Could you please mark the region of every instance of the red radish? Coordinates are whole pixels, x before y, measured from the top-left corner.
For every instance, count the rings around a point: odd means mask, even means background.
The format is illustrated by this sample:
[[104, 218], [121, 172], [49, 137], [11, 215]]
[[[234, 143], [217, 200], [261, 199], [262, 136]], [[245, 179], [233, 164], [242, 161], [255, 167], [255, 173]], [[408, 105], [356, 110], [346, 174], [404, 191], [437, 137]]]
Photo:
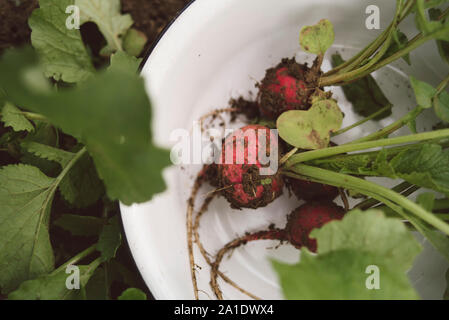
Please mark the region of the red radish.
[[[272, 134], [269, 128], [259, 125], [249, 125], [240, 129], [225, 139], [222, 150], [222, 164], [218, 164], [218, 171], [219, 185], [222, 190], [222, 192], [233, 208], [257, 208], [265, 206], [282, 194], [283, 180], [281, 176], [275, 172], [271, 175], [259, 175], [259, 169], [263, 167], [259, 158], [259, 148], [263, 146], [258, 141], [259, 131], [263, 130], [266, 137], [266, 153], [268, 156], [272, 152], [276, 152], [275, 158], [278, 158], [278, 146], [276, 136]], [[244, 156], [240, 159], [244, 161], [239, 161], [239, 155]], [[270, 149], [274, 146], [275, 150]]]
[[312, 252], [316, 252], [317, 248], [316, 240], [309, 237], [310, 232], [314, 229], [320, 228], [325, 224], [333, 220], [339, 220], [343, 218], [345, 211], [343, 208], [338, 206], [332, 202], [310, 202], [301, 206], [292, 212], [289, 217], [286, 229], [287, 233], [287, 238], [292, 245], [299, 249], [303, 246], [305, 246]]
[[284, 59], [278, 66], [267, 70], [266, 75], [259, 86], [260, 90], [259, 97], [259, 106], [261, 115], [269, 119], [275, 119], [284, 112], [290, 110], [305, 110], [310, 107], [309, 98], [311, 91], [308, 87], [315, 88], [312, 84], [308, 85], [307, 76], [311, 70], [305, 65], [298, 64], [294, 59]]
[[299, 200], [312, 201], [331, 201], [335, 199], [339, 194], [338, 188], [332, 186], [314, 182], [298, 179], [294, 179], [288, 178], [287, 183], [290, 189], [296, 196]]
[[249, 242], [259, 240], [274, 240], [287, 241], [299, 249], [303, 246], [307, 247], [312, 252], [316, 252], [317, 248], [316, 240], [309, 237], [311, 230], [320, 228], [327, 223], [333, 220], [340, 220], [344, 217], [345, 210], [332, 202], [327, 202], [321, 203], [315, 202], [311, 202], [303, 205], [296, 209], [289, 215], [287, 224], [285, 229], [277, 229], [272, 227], [268, 230], [247, 234], [228, 243], [217, 253], [216, 259], [211, 268], [211, 286], [218, 299], [223, 299], [222, 294], [217, 282], [217, 278], [219, 271], [219, 266], [226, 253]]

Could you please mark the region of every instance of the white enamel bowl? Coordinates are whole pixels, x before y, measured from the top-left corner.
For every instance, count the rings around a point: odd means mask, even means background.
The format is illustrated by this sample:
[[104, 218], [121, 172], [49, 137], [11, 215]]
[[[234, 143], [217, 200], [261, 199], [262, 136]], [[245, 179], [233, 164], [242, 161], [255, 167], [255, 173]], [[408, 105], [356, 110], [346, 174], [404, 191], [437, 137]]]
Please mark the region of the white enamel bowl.
[[[171, 131], [178, 128], [191, 129], [193, 121], [212, 109], [226, 106], [230, 98], [255, 92], [255, 83], [263, 78], [266, 69], [276, 64], [284, 57], [296, 56], [299, 62], [312, 61], [312, 57], [301, 52], [298, 42], [300, 26], [313, 24], [325, 17], [335, 25], [336, 42], [329, 54], [339, 50], [346, 59], [362, 48], [379, 34], [380, 30], [367, 30], [365, 26], [365, 9], [373, 1], [359, 0], [346, 1], [324, 0], [307, 1], [289, 0], [196, 0], [174, 22], [157, 44], [143, 67], [142, 73], [154, 107], [153, 128], [157, 144], [170, 148], [175, 143], [169, 140]], [[121, 206], [122, 217], [129, 244], [138, 267], [152, 293], [158, 299], [192, 299], [193, 295], [188, 262], [185, 225], [186, 203], [198, 166], [189, 166], [185, 168], [172, 167], [163, 172], [168, 189], [146, 203], [129, 207]], [[434, 43], [429, 43], [412, 54], [412, 68], [401, 60], [375, 74], [380, 85], [395, 107], [393, 116], [378, 123], [371, 122], [340, 137], [336, 142], [341, 143], [355, 137], [359, 137], [388, 124], [415, 105], [413, 95], [408, 85], [408, 75], [413, 74], [421, 80], [437, 84], [448, 71], [439, 58]], [[202, 222], [200, 232], [209, 252], [214, 253], [231, 239], [246, 232], [265, 228], [272, 223], [284, 227], [287, 213], [299, 205], [298, 201], [285, 195], [262, 210], [231, 210], [224, 199], [215, 199]], [[286, 244], [273, 251], [276, 242], [260, 241], [237, 250], [222, 264], [222, 270], [243, 287], [264, 299], [281, 299], [282, 295], [276, 277], [268, 261], [268, 257], [291, 262], [298, 261], [298, 251]], [[440, 299], [445, 288], [444, 273], [449, 264], [420, 237], [425, 249], [408, 275], [421, 296], [426, 299]], [[202, 267], [198, 274], [201, 299], [214, 298], [209, 286], [209, 268], [196, 250], [197, 263]], [[345, 114], [344, 127], [361, 118], [353, 114], [340, 88], [330, 88], [333, 92]], [[393, 17], [395, 0], [376, 1], [381, 13], [381, 28], [385, 28]], [[430, 129], [435, 120], [431, 110], [419, 119], [420, 129]], [[227, 285], [223, 284], [224, 298], [229, 299], [243, 299], [248, 298]], [[410, 35], [414, 33], [413, 20], [405, 22], [401, 30]], [[210, 189], [204, 187], [200, 193], [201, 200]], [[383, 184], [392, 185], [397, 182], [382, 180]], [[396, 134], [409, 133], [407, 127]], [[327, 59], [323, 68], [329, 69], [330, 65]]]

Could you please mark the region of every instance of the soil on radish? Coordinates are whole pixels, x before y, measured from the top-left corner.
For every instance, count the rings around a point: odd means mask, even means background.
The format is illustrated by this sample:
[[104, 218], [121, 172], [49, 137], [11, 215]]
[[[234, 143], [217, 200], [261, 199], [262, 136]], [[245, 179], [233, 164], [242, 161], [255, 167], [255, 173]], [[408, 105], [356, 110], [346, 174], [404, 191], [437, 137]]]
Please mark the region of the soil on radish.
[[[218, 164], [219, 187], [222, 193], [229, 202], [232, 208], [238, 209], [243, 208], [251, 208], [255, 209], [265, 206], [273, 201], [282, 194], [283, 184], [283, 179], [277, 172], [272, 175], [260, 175], [261, 164], [258, 157], [259, 147], [258, 134], [259, 130], [265, 130], [267, 139], [266, 144], [266, 153], [268, 156], [272, 152], [278, 152], [278, 147], [277, 142], [268, 128], [260, 125], [249, 125], [238, 130], [226, 138], [222, 148], [222, 164]], [[245, 135], [248, 130], [254, 130], [256, 141], [251, 141], [255, 144], [250, 143]], [[237, 157], [240, 153], [244, 155], [243, 163], [239, 165]], [[276, 150], [270, 150], [270, 141], [275, 141]], [[226, 159], [232, 152], [232, 163], [226, 163]], [[251, 160], [257, 160], [253, 165]], [[275, 156], [279, 158], [279, 153]]]
[[259, 111], [259, 106], [257, 102], [255, 101], [248, 100], [242, 97], [238, 97], [240, 98], [230, 100], [229, 105], [231, 108], [236, 109], [236, 111], [231, 113], [231, 122], [235, 122], [237, 115], [245, 115], [248, 120], [252, 120], [256, 119], [260, 116]]
[[322, 73], [315, 65], [310, 68], [305, 64], [300, 64], [296, 62], [295, 58], [284, 58], [276, 67], [267, 69], [264, 79], [256, 86], [260, 89], [257, 101], [259, 105], [261, 115], [265, 118], [274, 120], [284, 112], [290, 110], [307, 110], [311, 107], [310, 98], [317, 87], [319, 79]]

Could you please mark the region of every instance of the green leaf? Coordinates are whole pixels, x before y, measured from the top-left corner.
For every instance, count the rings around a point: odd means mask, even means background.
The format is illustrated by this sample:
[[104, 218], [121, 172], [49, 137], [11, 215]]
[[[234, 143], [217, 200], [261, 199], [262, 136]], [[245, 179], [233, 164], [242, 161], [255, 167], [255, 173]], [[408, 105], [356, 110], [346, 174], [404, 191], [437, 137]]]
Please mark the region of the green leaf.
[[[407, 218], [407, 219], [422, 235], [426, 237], [429, 242], [439, 251], [441, 255], [449, 261], [449, 237], [437, 230], [436, 230], [426, 223], [419, 218], [412, 214], [408, 214], [402, 210], [403, 214], [402, 216]], [[417, 203], [421, 206], [427, 211], [432, 212], [435, 202], [435, 194], [431, 193], [424, 193], [419, 195], [417, 199]]]
[[[398, 269], [389, 261], [388, 257], [378, 256], [373, 253], [349, 249], [330, 252], [324, 255], [314, 256], [304, 249], [301, 252], [301, 263], [297, 265], [289, 265], [277, 262], [273, 263], [274, 268], [278, 274], [285, 298], [291, 300], [365, 300], [420, 299], [411, 286], [405, 273]], [[380, 272], [381, 282], [380, 289], [367, 290], [366, 282], [370, 275], [365, 272], [369, 266], [376, 266]]]
[[84, 216], [68, 214], [64, 214], [59, 218], [54, 221], [54, 225], [55, 225], [65, 230], [70, 232], [74, 236], [94, 236], [100, 234], [104, 224], [103, 220], [99, 218], [88, 216]]
[[135, 288], [127, 288], [118, 298], [118, 300], [147, 300], [147, 297], [145, 293], [139, 289]]
[[119, 281], [130, 287], [137, 287], [141, 285], [141, 281], [138, 277], [135, 272], [129, 269], [123, 264], [119, 262], [119, 257], [107, 262], [109, 273], [109, 277], [110, 281]]
[[417, 0], [416, 3], [416, 14], [415, 19], [418, 29], [422, 31], [424, 35], [426, 35], [435, 31], [441, 28], [442, 24], [441, 22], [433, 21], [429, 21], [427, 18], [425, 0]]
[[35, 155], [41, 158], [57, 162], [63, 167], [67, 165], [73, 157], [75, 153], [68, 152], [64, 150], [55, 148], [47, 145], [35, 142], [30, 141], [26, 141], [21, 144], [22, 148]]
[[80, 31], [76, 29], [69, 30], [66, 26], [66, 21], [69, 16], [65, 12], [67, 7], [74, 4], [74, 0], [39, 0], [39, 9], [34, 10], [29, 20], [29, 25], [32, 31], [31, 36], [31, 40], [34, 47], [38, 51], [45, 70], [45, 76], [54, 78], [57, 82], [61, 80], [65, 82], [72, 83], [87, 80], [94, 72], [94, 68], [89, 55], [83, 43], [81, 36]]
[[30, 132], [34, 130], [32, 123], [24, 116], [20, 109], [19, 109], [12, 104], [8, 102], [6, 102], [1, 110], [1, 120], [5, 125], [7, 127], [11, 127], [15, 132], [21, 131], [25, 131]]
[[432, 212], [434, 207], [435, 198], [435, 194], [431, 193], [423, 193], [418, 196], [416, 202], [426, 210], [430, 212]]
[[108, 261], [115, 257], [117, 251], [121, 244], [122, 239], [119, 218], [120, 217], [116, 216], [111, 218], [109, 223], [103, 229], [100, 235], [99, 240], [97, 244], [97, 250], [101, 252], [101, 257], [103, 261]]
[[129, 29], [124, 38], [123, 43], [123, 47], [126, 52], [131, 55], [136, 57], [140, 55], [143, 50], [146, 43], [147, 43], [147, 39], [146, 35], [142, 32], [133, 28]]
[[49, 272], [53, 269], [54, 258], [48, 232], [49, 216], [52, 201], [55, 189], [54, 184], [55, 180], [46, 176], [37, 168], [26, 165], [11, 165], [0, 168], [0, 271], [0, 286], [4, 292], [8, 292], [15, 288], [23, 281]]
[[428, 108], [432, 107], [432, 100], [436, 93], [436, 89], [430, 85], [424, 82], [418, 80], [412, 76], [410, 76], [410, 82], [414, 91], [416, 98], [417, 104], [423, 108]]
[[277, 120], [277, 128], [282, 139], [293, 146], [303, 149], [315, 149], [324, 148], [328, 146], [330, 139], [330, 134], [341, 128], [343, 119], [343, 115], [335, 100], [322, 100], [314, 103], [308, 111], [296, 110], [284, 112]]
[[86, 300], [109, 300], [109, 284], [107, 280], [108, 274], [107, 275], [104, 267], [99, 267], [95, 272], [89, 281], [86, 285], [85, 289], [86, 293]]
[[67, 289], [66, 283], [67, 279], [70, 275], [70, 273], [66, 273], [66, 269], [58, 270], [53, 273], [36, 278], [36, 279], [23, 282], [17, 290], [8, 295], [8, 299], [13, 300], [78, 300], [82, 299], [83, 295], [82, 291], [94, 273], [94, 272], [98, 265], [93, 263], [90, 265], [85, 265], [77, 266], [79, 269], [80, 289], [72, 289], [74, 290]]
[[95, 163], [99, 176], [105, 183], [108, 195], [112, 200], [119, 199], [126, 205], [149, 200], [154, 194], [165, 190], [165, 185], [160, 172], [170, 163], [169, 152], [153, 145], [150, 128], [151, 120], [151, 106], [146, 94], [143, 80], [136, 74], [123, 71], [113, 65], [110, 69], [85, 82], [83, 86], [44, 94], [32, 90], [28, 84], [19, 75], [31, 68], [35, 68], [33, 56], [28, 50], [17, 50], [4, 54], [0, 60], [0, 84], [6, 91], [11, 100], [45, 116], [55, 125], [59, 126], [64, 132], [78, 138], [87, 148]]
[[388, 177], [394, 179], [402, 179], [412, 184], [444, 193], [449, 195], [449, 149], [443, 150], [441, 146], [436, 144], [426, 143], [397, 148], [383, 149], [378, 152], [349, 156], [343, 156], [325, 160], [311, 162], [317, 166], [342, 173], [358, 175]]
[[82, 158], [81, 157], [60, 182], [59, 189], [63, 198], [71, 204], [78, 208], [81, 208], [89, 206], [95, 203], [101, 196], [104, 192], [104, 187], [102, 182], [99, 178], [92, 158], [86, 153]]
[[[347, 99], [352, 103], [353, 109], [360, 116], [367, 117], [387, 106], [391, 104], [371, 74], [352, 83], [343, 86], [342, 88]], [[334, 68], [345, 62], [339, 54], [334, 54], [332, 57], [332, 64]], [[392, 115], [392, 111], [391, 108], [373, 119], [380, 120]]]
[[328, 20], [322, 18], [316, 25], [310, 26], [305, 26], [301, 29], [300, 34], [300, 44], [303, 50], [309, 53], [320, 55], [324, 55], [326, 51], [330, 48], [334, 41], [335, 36], [333, 27], [332, 23]]
[[111, 57], [111, 64], [109, 68], [109, 70], [120, 72], [126, 72], [132, 74], [136, 74], [138, 71], [138, 69], [142, 60], [132, 56], [122, 51], [117, 51], [119, 52], [113, 54]]
[[[57, 130], [51, 126], [51, 124], [37, 121], [35, 130], [27, 135], [22, 141], [23, 141], [20, 145], [22, 155], [20, 159], [22, 163], [31, 165], [39, 168], [42, 172], [48, 176], [54, 176], [61, 171], [61, 165], [57, 161], [49, 160], [36, 155], [33, 153], [28, 151], [27, 148], [29, 145], [32, 150], [37, 152], [43, 156], [45, 154], [49, 156], [49, 151], [44, 152], [43, 150], [39, 150], [39, 146], [42, 145], [52, 147], [57, 145]], [[65, 157], [61, 155], [65, 151], [59, 150], [62, 152], [56, 151], [58, 153], [50, 158], [65, 159]], [[36, 150], [33, 149], [36, 145]]]
[[[406, 35], [398, 29], [393, 30], [393, 40], [394, 40], [385, 54], [383, 58], [387, 58], [399, 51], [407, 46], [408, 42], [408, 39]], [[407, 64], [411, 65], [410, 54], [407, 54], [403, 56], [403, 58], [407, 63]]]
[[[449, 261], [449, 237], [437, 230], [436, 230], [431, 226], [413, 215], [408, 215], [408, 220], [421, 234], [425, 236], [430, 243], [434, 246], [447, 261]], [[429, 211], [429, 209], [433, 208], [434, 196], [433, 194], [428, 193], [418, 196], [417, 202], [424, 208]]]
[[389, 176], [392, 178], [397, 177], [405, 180], [411, 183], [425, 188], [429, 188], [444, 193], [449, 194], [449, 150], [442, 150], [441, 146], [434, 144], [425, 144], [417, 148], [413, 148], [403, 151], [386, 163], [386, 161], [382, 161], [384, 165], [390, 167], [392, 172]]
[[[440, 40], [436, 40], [436, 41], [440, 55], [445, 62], [449, 64], [449, 41]], [[429, 13], [430, 19], [434, 21], [438, 19], [442, 13], [442, 10], [433, 8], [429, 10]]]
[[449, 122], [449, 94], [445, 91], [443, 91], [440, 95], [436, 96], [433, 100], [434, 109], [436, 114], [441, 120], [445, 122]]
[[80, 8], [81, 22], [82, 24], [86, 22], [93, 22], [96, 24], [106, 40], [107, 44], [100, 52], [103, 55], [109, 55], [119, 50], [123, 50], [122, 38], [126, 33], [133, 23], [132, 17], [128, 14], [122, 15], [121, 12], [120, 0], [75, 0], [75, 4]]
[[343, 249], [353, 249], [373, 253], [379, 256], [383, 256], [388, 257], [391, 263], [396, 264], [404, 273], [411, 267], [416, 256], [421, 249], [420, 245], [416, 242], [413, 236], [399, 219], [393, 218], [386, 218], [382, 211], [373, 209], [364, 212], [360, 210], [354, 210], [346, 214], [342, 221], [337, 221], [324, 225], [321, 229], [313, 230], [310, 236], [317, 239], [319, 255]]
[[[348, 213], [342, 221], [336, 221], [327, 224], [319, 230], [313, 231], [313, 236], [317, 237], [318, 249], [318, 255], [314, 256], [305, 249], [301, 250], [301, 260], [299, 264], [291, 265], [278, 262], [272, 262], [274, 267], [279, 276], [285, 298], [290, 299], [418, 299], [417, 295], [406, 276], [406, 272], [421, 249], [417, 242], [399, 219], [386, 218], [381, 211], [371, 210], [366, 212], [356, 211]], [[377, 267], [379, 272], [379, 289], [368, 289], [367, 284], [371, 275], [368, 268], [373, 266]]]
[[[424, 3], [424, 8], [427, 9], [436, 7], [448, 2], [448, 0], [425, 0]], [[414, 12], [416, 9], [416, 3], [414, 7]]]
[[23, 139], [23, 143], [34, 142], [42, 144], [53, 147], [57, 146], [57, 130], [50, 124], [46, 122], [36, 121], [35, 126], [35, 130], [30, 133]]

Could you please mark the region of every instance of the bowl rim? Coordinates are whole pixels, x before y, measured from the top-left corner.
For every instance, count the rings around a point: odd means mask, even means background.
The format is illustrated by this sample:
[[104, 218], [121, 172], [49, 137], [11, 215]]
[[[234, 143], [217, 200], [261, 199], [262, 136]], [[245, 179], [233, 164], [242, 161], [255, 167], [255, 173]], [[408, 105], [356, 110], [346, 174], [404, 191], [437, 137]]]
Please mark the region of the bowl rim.
[[176, 14], [166, 25], [146, 51], [143, 57], [138, 69], [138, 73], [141, 74], [142, 70], [146, 63], [149, 58], [161, 40], [170, 28], [179, 17], [197, 0], [190, 0], [183, 8], [179, 10]]

